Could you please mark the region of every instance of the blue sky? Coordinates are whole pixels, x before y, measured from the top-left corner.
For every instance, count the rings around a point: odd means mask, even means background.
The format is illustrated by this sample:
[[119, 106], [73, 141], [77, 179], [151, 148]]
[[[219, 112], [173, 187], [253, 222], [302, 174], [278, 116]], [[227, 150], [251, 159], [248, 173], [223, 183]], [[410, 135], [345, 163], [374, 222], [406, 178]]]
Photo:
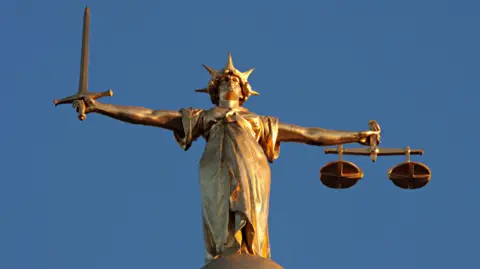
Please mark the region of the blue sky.
[[256, 68], [250, 78], [251, 86], [262, 95], [250, 98], [245, 107], [262, 115], [275, 115], [283, 122], [334, 129], [359, 131], [368, 129], [368, 120], [376, 118], [383, 130], [382, 146], [424, 148], [426, 155], [413, 158], [429, 165], [433, 172], [432, 182], [423, 189], [408, 191], [395, 187], [385, 176], [389, 168], [402, 161], [404, 157], [382, 157], [375, 163], [364, 157], [347, 157], [364, 170], [365, 178], [351, 189], [339, 191], [326, 188], [318, 179], [319, 168], [337, 157], [323, 154], [323, 148], [296, 144], [283, 144], [280, 157], [272, 166], [272, 188], [270, 226], [273, 259], [286, 268], [478, 268], [479, 215], [478, 174], [468, 171], [478, 165], [478, 123], [480, 40], [478, 33], [480, 3], [476, 1], [353, 1], [80, 1], [2, 1], [0, 24], [2, 63], [1, 110], [3, 119], [0, 135], [0, 269], [151, 268], [199, 268], [204, 263], [197, 167], [205, 143], [199, 139], [188, 152], [181, 151], [168, 131], [123, 123], [98, 115], [88, 115], [86, 122], [79, 122], [70, 106], [53, 107], [52, 100], [75, 93], [78, 84], [82, 18], [85, 4], [91, 7], [90, 91], [103, 91], [111, 87], [116, 95], [101, 102], [174, 110], [184, 107], [210, 108], [209, 97], [193, 91], [206, 85], [209, 76], [200, 64], [223, 68], [229, 50], [238, 69]]

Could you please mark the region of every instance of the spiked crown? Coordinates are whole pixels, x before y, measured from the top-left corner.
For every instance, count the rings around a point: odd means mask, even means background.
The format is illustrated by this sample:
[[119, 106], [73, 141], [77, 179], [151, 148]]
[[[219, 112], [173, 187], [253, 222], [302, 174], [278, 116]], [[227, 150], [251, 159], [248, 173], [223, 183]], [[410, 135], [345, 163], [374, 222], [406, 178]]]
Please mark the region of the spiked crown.
[[209, 73], [211, 77], [206, 88], [196, 90], [196, 92], [209, 93], [213, 103], [216, 103], [218, 98], [217, 93], [217, 83], [220, 78], [227, 75], [233, 75], [239, 78], [242, 90], [243, 96], [240, 101], [241, 105], [248, 99], [250, 95], [259, 95], [259, 93], [253, 90], [248, 82], [249, 75], [253, 72], [253, 68], [245, 72], [241, 72], [234, 67], [231, 54], [229, 51], [227, 62], [224, 68], [220, 70], [216, 70], [205, 65], [203, 65]]

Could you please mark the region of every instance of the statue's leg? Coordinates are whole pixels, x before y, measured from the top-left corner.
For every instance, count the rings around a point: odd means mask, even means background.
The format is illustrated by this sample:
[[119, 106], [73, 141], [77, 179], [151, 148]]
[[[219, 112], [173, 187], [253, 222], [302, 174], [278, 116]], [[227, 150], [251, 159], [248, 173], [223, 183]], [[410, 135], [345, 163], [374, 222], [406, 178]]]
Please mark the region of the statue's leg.
[[240, 249], [240, 253], [244, 254], [248, 254], [261, 256], [265, 258], [270, 258], [270, 247], [268, 235], [268, 226], [263, 240], [259, 241], [258, 234], [255, 230], [252, 224], [249, 222], [244, 214], [240, 212], [236, 212], [235, 216], [236, 230], [236, 237], [238, 241], [241, 245]]
[[[254, 252], [251, 244], [253, 237], [252, 226], [248, 224], [245, 215], [241, 212], [231, 212], [230, 215], [229, 228], [229, 232], [227, 240], [223, 246], [220, 256], [226, 256], [236, 254], [254, 254]], [[245, 239], [250, 237], [251, 238], [250, 242]]]
[[251, 223], [247, 222], [243, 228], [242, 230], [243, 230], [244, 243], [246, 247], [249, 254], [255, 255], [259, 254], [257, 252], [257, 248], [255, 245], [255, 232], [253, 227]]
[[235, 221], [235, 215], [234, 211], [229, 213], [228, 234], [227, 239], [223, 246], [221, 255], [226, 256], [240, 253], [241, 243], [241, 238], [242, 237], [238, 238], [238, 233], [236, 233], [235, 226], [236, 228]]
[[251, 231], [251, 226], [247, 220], [247, 219], [244, 213], [240, 212], [235, 212], [234, 214], [235, 232], [235, 237], [237, 241], [240, 245], [240, 253], [243, 254], [254, 254], [251, 245], [251, 239], [249, 240], [252, 236], [250, 235], [254, 233], [250, 233], [249, 235], [249, 231]]

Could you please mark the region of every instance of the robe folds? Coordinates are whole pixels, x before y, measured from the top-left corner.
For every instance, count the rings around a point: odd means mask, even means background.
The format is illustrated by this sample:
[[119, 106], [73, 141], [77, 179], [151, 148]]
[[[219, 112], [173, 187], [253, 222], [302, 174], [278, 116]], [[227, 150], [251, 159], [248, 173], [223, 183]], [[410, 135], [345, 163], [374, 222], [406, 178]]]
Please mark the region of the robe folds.
[[205, 247], [205, 262], [207, 263], [220, 256], [238, 253], [252, 254], [270, 259], [270, 246], [268, 230], [268, 219], [271, 177], [269, 164], [279, 157], [280, 146], [277, 140], [278, 130], [278, 119], [274, 117], [262, 116], [252, 113], [243, 107], [231, 109], [215, 107], [209, 110], [190, 108], [181, 109], [184, 134], [174, 133], [175, 139], [181, 147], [187, 150], [197, 138], [202, 137], [207, 141], [199, 166], [199, 181], [201, 193], [203, 226]]

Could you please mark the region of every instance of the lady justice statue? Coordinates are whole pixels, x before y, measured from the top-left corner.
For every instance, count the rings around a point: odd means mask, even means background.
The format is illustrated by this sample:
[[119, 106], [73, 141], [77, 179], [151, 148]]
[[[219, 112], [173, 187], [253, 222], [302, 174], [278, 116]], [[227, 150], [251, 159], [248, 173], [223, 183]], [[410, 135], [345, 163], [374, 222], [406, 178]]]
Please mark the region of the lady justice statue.
[[209, 109], [191, 108], [183, 108], [178, 111], [162, 110], [155, 110], [139, 107], [114, 105], [101, 103], [95, 100], [101, 96], [112, 95], [111, 91], [104, 93], [87, 93], [87, 85], [89, 13], [88, 7], [85, 12], [81, 71], [79, 93], [55, 102], [55, 104], [70, 103], [77, 109], [82, 121], [87, 113], [96, 113], [125, 122], [162, 128], [173, 132], [174, 138], [184, 150], [188, 150], [194, 141], [201, 137], [207, 141], [199, 168], [199, 177], [202, 205], [205, 259], [206, 265], [217, 258], [239, 254], [249, 254], [257, 257], [270, 258], [270, 248], [268, 222], [271, 177], [269, 164], [279, 157], [280, 143], [295, 142], [317, 146], [336, 145], [351, 143], [369, 144], [370, 138], [379, 137], [380, 131], [351, 132], [328, 130], [320, 128], [309, 128], [281, 122], [275, 117], [257, 115], [242, 106], [250, 96], [259, 94], [251, 88], [248, 78], [254, 69], [243, 72], [235, 69], [230, 52], [225, 67], [219, 70], [204, 66], [211, 76], [206, 88], [196, 91], [209, 94], [213, 107]]
[[[209, 109], [185, 108], [178, 111], [154, 110], [139, 107], [123, 106], [99, 103], [90, 97], [83, 98], [86, 108], [84, 113], [97, 113], [129, 123], [159, 127], [172, 131], [177, 142], [186, 151], [199, 136], [206, 140], [206, 147], [200, 161], [199, 169], [205, 249], [205, 263], [224, 255], [244, 253], [270, 258], [270, 247], [268, 231], [268, 216], [271, 178], [269, 164], [279, 156], [280, 144], [286, 142], [298, 142], [317, 146], [334, 145], [356, 142], [366, 145], [370, 135], [379, 135], [377, 131], [349, 132], [327, 130], [319, 128], [307, 128], [281, 122], [275, 117], [257, 115], [242, 106], [251, 95], [259, 95], [250, 86], [247, 80], [253, 69], [241, 72], [235, 68], [229, 52], [227, 65], [219, 71], [204, 65], [211, 76], [207, 87], [196, 91], [209, 94], [213, 107]], [[72, 105], [77, 109], [81, 100], [75, 100]]]

